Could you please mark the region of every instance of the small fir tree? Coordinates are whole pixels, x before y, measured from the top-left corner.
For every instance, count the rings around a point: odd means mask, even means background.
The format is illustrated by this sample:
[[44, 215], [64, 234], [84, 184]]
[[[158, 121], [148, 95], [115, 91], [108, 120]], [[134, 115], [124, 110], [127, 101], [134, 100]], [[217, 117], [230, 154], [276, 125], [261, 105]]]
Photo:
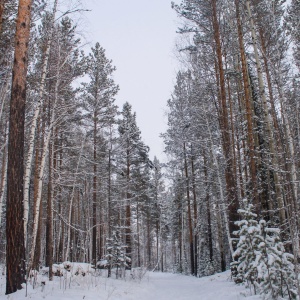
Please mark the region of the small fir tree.
[[111, 272], [112, 268], [116, 267], [116, 277], [118, 280], [119, 270], [124, 270], [128, 267], [130, 262], [130, 258], [126, 256], [126, 246], [121, 243], [120, 238], [120, 233], [117, 231], [113, 231], [112, 237], [111, 238], [107, 238], [106, 247], [106, 253], [107, 253], [105, 257], [107, 259], [108, 271], [108, 277], [111, 277]]
[[245, 205], [245, 209], [238, 210], [242, 220], [235, 223], [241, 228], [234, 233], [239, 236], [239, 241], [236, 250], [233, 255], [235, 260], [230, 266], [237, 271], [234, 277], [235, 283], [247, 282], [251, 288], [252, 285], [255, 293], [263, 294], [264, 299], [297, 299], [296, 281], [293, 262], [294, 258], [292, 254], [286, 253], [283, 244], [280, 239], [280, 230], [277, 228], [268, 228], [265, 220], [261, 220], [259, 223], [254, 219], [258, 216], [252, 212], [253, 205]]
[[265, 299], [277, 299], [281, 297], [287, 299], [296, 299], [297, 294], [293, 261], [294, 257], [290, 254], [285, 252], [283, 244], [280, 239], [280, 230], [277, 228], [268, 228], [265, 221], [261, 220], [259, 223], [260, 227], [260, 231], [258, 249], [256, 252], [256, 259], [255, 264], [258, 271], [258, 278], [257, 286], [261, 294], [263, 294]]
[[239, 230], [233, 233], [239, 237], [239, 241], [237, 245], [237, 248], [233, 255], [235, 261], [231, 264], [231, 268], [236, 268], [236, 273], [233, 280], [237, 283], [246, 282], [254, 287], [254, 291], [256, 294], [256, 288], [255, 283], [257, 280], [257, 269], [254, 263], [255, 262], [257, 246], [258, 245], [260, 229], [259, 230], [258, 222], [254, 219], [258, 216], [253, 212], [253, 205], [245, 205], [245, 209], [239, 209], [238, 212], [241, 216], [241, 220], [234, 223], [239, 226]]

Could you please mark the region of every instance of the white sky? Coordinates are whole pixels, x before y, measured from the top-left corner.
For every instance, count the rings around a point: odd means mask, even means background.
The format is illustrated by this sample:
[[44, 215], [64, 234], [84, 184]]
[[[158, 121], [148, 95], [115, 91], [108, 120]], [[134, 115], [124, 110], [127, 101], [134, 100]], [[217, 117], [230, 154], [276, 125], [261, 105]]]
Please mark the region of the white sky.
[[121, 87], [117, 98], [117, 104], [121, 109], [125, 100], [132, 104], [134, 110], [137, 114], [137, 123], [142, 133], [143, 140], [150, 148], [150, 159], [155, 155], [160, 159], [162, 158], [163, 144], [159, 134], [167, 129], [164, 113], [166, 109], [166, 103], [172, 91], [177, 65], [173, 52], [174, 47], [178, 20], [175, 12], [171, 8], [171, 0], [84, 0], [84, 6], [93, 11], [84, 13], [86, 17], [84, 21], [84, 33], [87, 39], [93, 46], [97, 41], [106, 51], [106, 56], [112, 60], [117, 69], [114, 77], [116, 82]]

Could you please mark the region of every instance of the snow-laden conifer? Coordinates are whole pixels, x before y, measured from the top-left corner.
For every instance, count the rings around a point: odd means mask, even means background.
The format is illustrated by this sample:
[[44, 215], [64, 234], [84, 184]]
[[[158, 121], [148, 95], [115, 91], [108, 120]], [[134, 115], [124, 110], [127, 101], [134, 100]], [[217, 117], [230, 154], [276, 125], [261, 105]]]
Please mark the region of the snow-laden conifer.
[[285, 252], [285, 249], [280, 239], [280, 230], [277, 228], [268, 228], [265, 221], [261, 220], [259, 223], [260, 229], [258, 249], [255, 251], [256, 255], [256, 259], [254, 263], [258, 272], [257, 275], [257, 286], [261, 294], [263, 294], [265, 299], [280, 299], [280, 297], [287, 299], [296, 299], [297, 292], [296, 287], [294, 268], [293, 262], [294, 258], [292, 254]]
[[256, 293], [256, 289], [257, 273], [258, 273], [256, 265], [255, 266], [256, 252], [258, 247], [260, 229], [256, 220], [257, 215], [253, 211], [253, 205], [249, 204], [248, 207], [246, 204], [244, 209], [239, 209], [238, 212], [241, 217], [241, 221], [236, 221], [235, 224], [239, 226], [239, 230], [235, 231], [235, 235], [239, 236], [239, 241], [237, 245], [237, 248], [233, 254], [235, 261], [231, 265], [231, 269], [236, 269], [234, 276], [235, 283], [246, 282], [254, 288], [254, 292]]
[[118, 231], [113, 231], [112, 237], [108, 238], [107, 237], [106, 246], [106, 254], [105, 258], [107, 259], [108, 273], [108, 277], [110, 277], [112, 268], [116, 268], [116, 278], [120, 277], [119, 276], [119, 270], [121, 270], [121, 274], [125, 269], [125, 268], [129, 267], [129, 263], [131, 262], [129, 257], [126, 256], [126, 247], [120, 240], [120, 235]]
[[268, 228], [265, 220], [256, 221], [257, 215], [252, 212], [254, 206], [245, 204], [245, 208], [238, 210], [242, 220], [234, 223], [239, 226], [239, 230], [235, 232], [239, 239], [236, 250], [233, 255], [235, 261], [230, 264], [233, 271], [233, 276], [236, 283], [240, 283], [245, 282], [250, 288], [253, 287], [255, 294], [262, 294], [265, 299], [296, 299], [297, 295], [296, 283], [296, 279], [293, 262], [294, 258], [292, 254], [286, 252], [283, 244], [280, 238], [280, 230], [277, 228]]

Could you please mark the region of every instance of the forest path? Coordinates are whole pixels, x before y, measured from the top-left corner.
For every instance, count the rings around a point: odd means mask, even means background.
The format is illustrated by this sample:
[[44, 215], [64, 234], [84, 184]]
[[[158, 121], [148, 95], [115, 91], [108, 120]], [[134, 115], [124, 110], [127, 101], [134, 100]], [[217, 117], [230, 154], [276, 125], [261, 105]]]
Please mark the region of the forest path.
[[[190, 276], [186, 276], [178, 274], [164, 273], [149, 273], [148, 288], [144, 288], [144, 293], [140, 294], [138, 299], [143, 300], [152, 300], [156, 299], [163, 300], [192, 300], [196, 299], [203, 300], [232, 300], [245, 299], [245, 295], [250, 294], [244, 287], [236, 285], [230, 280], [230, 272], [227, 272], [216, 274], [212, 276], [197, 278]], [[261, 299], [257, 296], [248, 296], [247, 299]]]
[[[141, 281], [127, 276], [126, 280], [123, 279], [107, 278], [104, 273], [100, 276], [72, 276], [68, 272], [66, 277], [55, 277], [53, 281], [49, 282], [44, 276], [38, 278], [36, 286], [33, 290], [32, 285], [28, 285], [28, 295], [26, 298], [26, 288], [10, 295], [4, 295], [5, 289], [5, 277], [0, 271], [0, 300], [23, 300], [30, 299], [39, 300], [43, 299], [50, 300], [145, 300], [243, 300], [248, 299], [254, 300], [262, 299], [258, 296], [249, 296], [250, 291], [245, 289], [245, 287], [236, 285], [230, 280], [230, 271], [211, 276], [199, 278], [177, 274], [156, 272], [147, 272]], [[41, 284], [45, 280], [45, 285]]]

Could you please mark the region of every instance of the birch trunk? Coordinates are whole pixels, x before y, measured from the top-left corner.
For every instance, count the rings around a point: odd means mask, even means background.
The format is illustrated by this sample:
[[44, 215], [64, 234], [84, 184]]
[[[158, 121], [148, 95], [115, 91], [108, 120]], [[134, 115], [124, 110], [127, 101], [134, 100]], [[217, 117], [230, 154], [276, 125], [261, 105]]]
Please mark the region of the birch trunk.
[[0, 120], [1, 122], [4, 107], [4, 103], [5, 105], [7, 94], [8, 96], [9, 88], [10, 81], [7, 77], [5, 85], [2, 87], [1, 92], [0, 99], [2, 99], [0, 111]]
[[2, 209], [4, 197], [6, 184], [7, 182], [7, 146], [6, 142], [8, 135], [8, 126], [7, 126], [5, 138], [4, 143], [5, 141], [6, 146], [4, 149], [3, 155], [2, 168], [2, 172], [0, 190], [0, 226], [1, 228], [2, 216]]
[[264, 120], [266, 128], [272, 162], [273, 167], [275, 188], [276, 196], [279, 207], [279, 213], [281, 225], [285, 224], [286, 218], [283, 199], [282, 197], [279, 177], [278, 173], [278, 169], [277, 152], [274, 145], [274, 139], [272, 133], [271, 120], [270, 122], [269, 111], [265, 91], [265, 85], [263, 79], [262, 69], [258, 52], [257, 42], [257, 38], [253, 19], [252, 12], [250, 6], [250, 1], [248, 0], [246, 2], [247, 11], [249, 16], [250, 22], [251, 34], [253, 45], [254, 52], [257, 71], [259, 84], [259, 90], [260, 96], [262, 100], [264, 111]]
[[32, 242], [30, 254], [29, 267], [30, 268], [32, 267], [32, 263], [34, 258], [34, 255], [36, 244], [37, 233], [39, 221], [39, 211], [42, 193], [43, 183], [44, 170], [46, 162], [47, 153], [48, 153], [49, 144], [51, 136], [53, 125], [54, 127], [55, 119], [56, 115], [55, 114], [56, 106], [58, 98], [57, 90], [59, 85], [59, 71], [58, 73], [58, 78], [57, 78], [55, 90], [56, 90], [55, 95], [54, 103], [53, 105], [51, 119], [49, 125], [48, 131], [46, 135], [46, 139], [44, 141], [41, 160], [39, 173], [38, 180], [38, 190], [35, 210], [36, 212], [34, 218], [33, 225]]
[[39, 117], [41, 107], [42, 107], [44, 91], [45, 89], [45, 81], [47, 73], [47, 70], [50, 53], [52, 36], [54, 28], [56, 11], [57, 9], [58, 0], [55, 0], [52, 15], [49, 34], [47, 42], [45, 54], [43, 63], [41, 80], [39, 88], [38, 105], [37, 103], [32, 121], [30, 132], [29, 143], [29, 148], [26, 162], [24, 180], [24, 226], [25, 244], [25, 248], [27, 243], [27, 229], [29, 210], [29, 192], [31, 173], [31, 167], [33, 159], [34, 143], [38, 117]]

